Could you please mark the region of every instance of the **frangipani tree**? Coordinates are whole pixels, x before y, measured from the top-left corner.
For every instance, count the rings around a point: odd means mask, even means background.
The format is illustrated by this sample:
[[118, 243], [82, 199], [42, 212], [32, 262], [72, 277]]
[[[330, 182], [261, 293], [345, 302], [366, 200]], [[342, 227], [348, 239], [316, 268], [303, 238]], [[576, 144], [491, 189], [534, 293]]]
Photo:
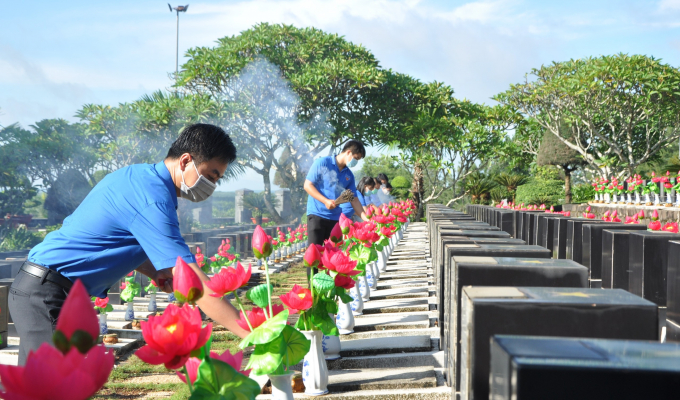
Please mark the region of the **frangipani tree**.
[[[637, 55], [618, 54], [613, 56], [606, 56], [558, 62], [532, 70], [523, 83], [512, 85], [509, 90], [496, 96], [496, 100], [511, 107], [557, 137], [568, 147], [578, 152], [593, 171], [601, 177], [615, 175], [632, 174], [637, 166], [652, 159], [662, 147], [680, 137], [680, 71], [652, 57]], [[565, 124], [571, 135], [559, 135]]]

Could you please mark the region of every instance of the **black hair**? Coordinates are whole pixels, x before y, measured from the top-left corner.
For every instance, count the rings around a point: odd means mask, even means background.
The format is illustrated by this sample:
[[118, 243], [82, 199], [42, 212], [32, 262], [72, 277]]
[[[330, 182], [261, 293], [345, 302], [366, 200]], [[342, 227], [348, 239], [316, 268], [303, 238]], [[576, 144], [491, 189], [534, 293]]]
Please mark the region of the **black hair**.
[[358, 192], [364, 195], [365, 186], [375, 186], [375, 184], [372, 177], [364, 177], [360, 179], [360, 180], [356, 187], [357, 187]]
[[385, 188], [388, 189], [392, 189], [392, 185], [388, 182], [386, 183], [385, 184]]
[[364, 145], [360, 142], [355, 140], [349, 140], [344, 146], [341, 151], [341, 153], [347, 151], [347, 150], [351, 150], [352, 154], [355, 155], [360, 155], [363, 159], [366, 155], [366, 153]]
[[382, 183], [379, 178], [375, 177], [374, 179], [373, 177], [375, 184], [376, 184], [380, 187], [382, 184]]
[[165, 158], [176, 159], [185, 153], [189, 153], [197, 164], [217, 158], [221, 161], [231, 164], [236, 158], [236, 149], [229, 135], [221, 128], [217, 126], [209, 124], [198, 123], [187, 126], [183, 129], [179, 136], [171, 146]]
[[378, 178], [381, 182], [384, 181], [387, 183], [389, 183], [389, 180], [385, 173], [380, 173], [379, 175], [378, 173]]

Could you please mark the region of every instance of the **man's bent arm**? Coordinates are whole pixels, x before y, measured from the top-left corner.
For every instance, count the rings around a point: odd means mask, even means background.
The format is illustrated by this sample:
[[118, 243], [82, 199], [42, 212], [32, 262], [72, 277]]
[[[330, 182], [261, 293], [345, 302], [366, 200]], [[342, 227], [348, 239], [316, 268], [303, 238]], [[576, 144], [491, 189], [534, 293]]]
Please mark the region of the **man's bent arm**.
[[320, 202], [324, 204], [325, 204], [328, 199], [322, 194], [321, 194], [312, 182], [306, 179], [303, 187], [306, 192], [315, 199]]
[[360, 216], [364, 221], [368, 221], [368, 219], [364, 211], [364, 208], [361, 204], [358, 198], [354, 197], [354, 198], [351, 202], [351, 204], [356, 214]]
[[214, 292], [204, 284], [209, 279], [198, 266], [195, 262], [187, 264], [196, 272], [203, 283], [204, 294], [196, 303], [204, 313], [217, 323], [223, 326], [231, 332], [242, 338], [248, 335], [250, 331], [241, 328], [236, 321], [240, 318], [239, 312], [227, 301], [221, 298], [210, 296]]

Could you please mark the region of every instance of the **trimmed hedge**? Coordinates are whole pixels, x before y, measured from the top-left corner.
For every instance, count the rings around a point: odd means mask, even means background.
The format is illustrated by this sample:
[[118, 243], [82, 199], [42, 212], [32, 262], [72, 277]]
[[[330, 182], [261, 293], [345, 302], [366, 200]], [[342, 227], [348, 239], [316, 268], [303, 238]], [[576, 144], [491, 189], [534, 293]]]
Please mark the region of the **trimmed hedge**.
[[539, 180], [535, 179], [526, 184], [519, 186], [516, 191], [516, 203], [535, 204], [557, 205], [563, 203], [565, 198], [564, 181], [560, 180]]

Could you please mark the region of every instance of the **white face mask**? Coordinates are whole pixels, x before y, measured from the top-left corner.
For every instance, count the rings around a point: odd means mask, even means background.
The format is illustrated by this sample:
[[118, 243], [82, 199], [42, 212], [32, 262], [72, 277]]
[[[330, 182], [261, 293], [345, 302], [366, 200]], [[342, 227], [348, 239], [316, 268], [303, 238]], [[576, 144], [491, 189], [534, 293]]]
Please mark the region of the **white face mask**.
[[207, 198], [211, 196], [216, 188], [216, 185], [199, 173], [195, 164], [192, 159], [192, 163], [196, 171], [198, 178], [194, 185], [190, 187], [186, 185], [184, 178], [184, 171], [181, 171], [182, 178], [181, 189], [181, 197], [189, 200], [193, 202], [198, 202], [206, 200]]

